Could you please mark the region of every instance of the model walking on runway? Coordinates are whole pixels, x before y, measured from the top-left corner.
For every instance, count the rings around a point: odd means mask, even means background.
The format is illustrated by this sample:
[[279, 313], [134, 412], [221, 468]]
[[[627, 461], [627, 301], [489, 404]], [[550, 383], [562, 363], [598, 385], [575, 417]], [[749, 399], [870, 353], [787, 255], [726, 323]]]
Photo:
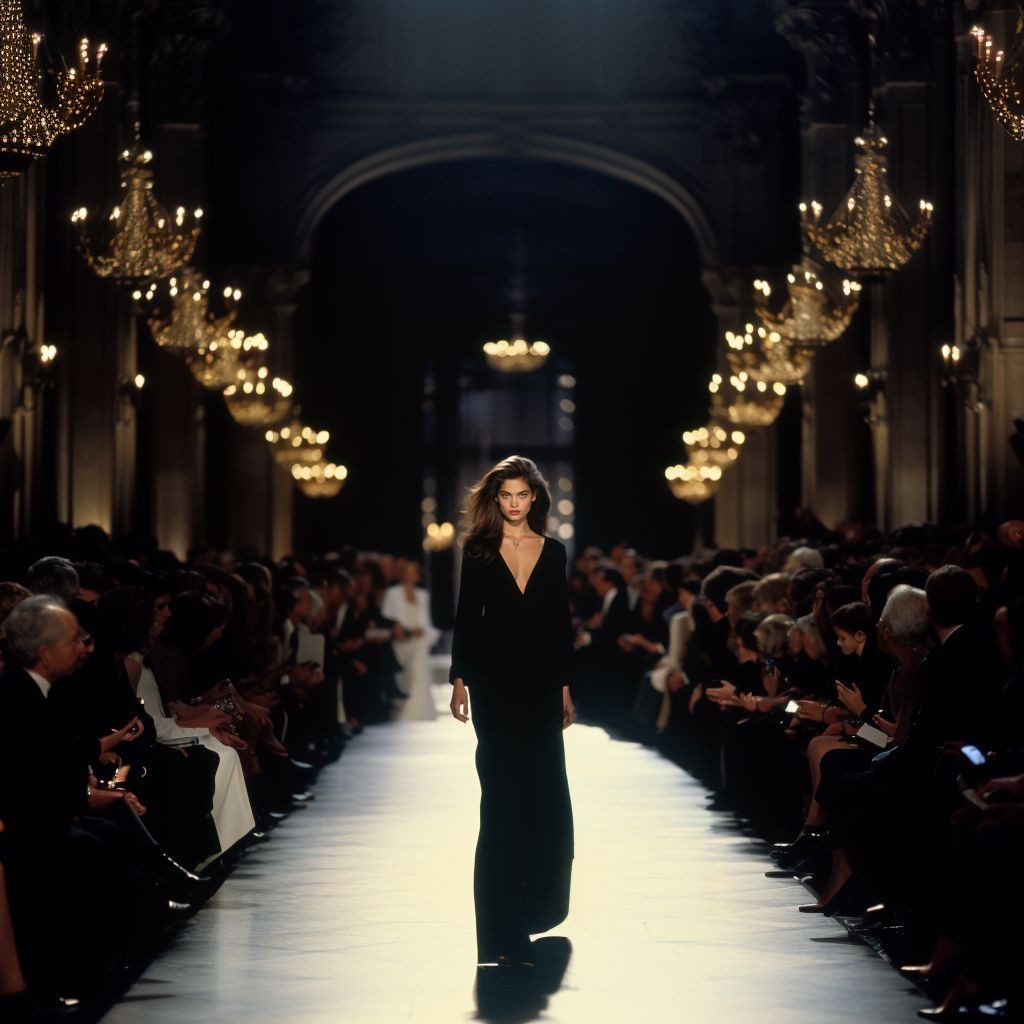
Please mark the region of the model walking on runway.
[[475, 760], [481, 788], [480, 827], [473, 868], [478, 964], [534, 964], [529, 935], [548, 930], [567, 917], [573, 852], [573, 824], [562, 733], [575, 717], [567, 679], [573, 642], [567, 583], [565, 546], [545, 533], [551, 502], [549, 487], [533, 461], [514, 455], [497, 464], [468, 493], [459, 598], [453, 643], [451, 712], [461, 723], [471, 719], [478, 739]]

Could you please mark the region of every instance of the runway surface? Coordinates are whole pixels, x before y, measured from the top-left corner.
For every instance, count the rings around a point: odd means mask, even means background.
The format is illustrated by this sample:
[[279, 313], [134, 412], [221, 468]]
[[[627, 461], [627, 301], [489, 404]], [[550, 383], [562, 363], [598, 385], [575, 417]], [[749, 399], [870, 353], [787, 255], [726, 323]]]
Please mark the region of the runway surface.
[[[611, 740], [599, 729], [576, 724], [565, 733], [577, 846], [570, 917], [551, 933], [572, 945], [549, 941], [536, 969], [476, 971], [471, 872], [480, 793], [473, 765], [474, 733], [450, 717], [431, 722], [397, 723], [370, 728], [352, 742], [339, 762], [321, 773], [315, 804], [289, 817], [266, 845], [254, 850], [120, 1003], [103, 1018], [105, 1024], [170, 1024], [232, 1021], [316, 1024], [346, 1020], [367, 1024], [432, 1024], [483, 1019], [660, 1024], [664, 1022], [909, 1022], [923, 1002], [917, 991], [833, 921], [796, 913], [808, 895], [796, 881], [767, 880], [764, 849], [732, 831], [725, 818], [705, 809], [705, 791], [676, 767], [640, 746]], [[435, 700], [446, 710], [447, 686], [435, 690]]]

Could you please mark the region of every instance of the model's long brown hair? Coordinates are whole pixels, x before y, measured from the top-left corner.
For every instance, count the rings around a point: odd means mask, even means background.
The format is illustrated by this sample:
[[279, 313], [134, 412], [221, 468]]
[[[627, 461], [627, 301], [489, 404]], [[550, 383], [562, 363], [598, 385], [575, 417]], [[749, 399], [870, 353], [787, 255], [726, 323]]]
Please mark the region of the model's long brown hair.
[[551, 506], [551, 497], [548, 484], [533, 460], [513, 454], [499, 462], [468, 490], [462, 528], [465, 536], [464, 551], [473, 558], [489, 562], [498, 553], [504, 528], [504, 520], [497, 502], [497, 495], [503, 482], [512, 479], [525, 479], [534, 496], [527, 518], [527, 525], [534, 533], [544, 536]]

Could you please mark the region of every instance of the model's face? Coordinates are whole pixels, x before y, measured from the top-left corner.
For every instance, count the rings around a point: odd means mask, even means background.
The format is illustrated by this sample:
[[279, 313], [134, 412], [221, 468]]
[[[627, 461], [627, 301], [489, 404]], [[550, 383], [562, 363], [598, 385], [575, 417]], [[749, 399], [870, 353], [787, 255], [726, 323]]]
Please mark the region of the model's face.
[[525, 479], [520, 478], [502, 481], [499, 485], [497, 500], [498, 506], [505, 520], [510, 523], [525, 523], [530, 509], [534, 500], [534, 494]]

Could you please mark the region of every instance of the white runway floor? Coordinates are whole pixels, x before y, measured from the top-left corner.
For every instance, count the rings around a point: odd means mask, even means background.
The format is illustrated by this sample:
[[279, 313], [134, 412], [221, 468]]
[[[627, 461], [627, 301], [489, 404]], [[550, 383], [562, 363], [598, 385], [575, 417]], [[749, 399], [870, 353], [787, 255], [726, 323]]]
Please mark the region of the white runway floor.
[[[472, 893], [472, 864], [478, 808], [472, 727], [441, 716], [437, 721], [376, 726], [354, 739], [339, 762], [321, 773], [314, 804], [288, 818], [266, 845], [254, 850], [120, 1003], [103, 1018], [105, 1024], [244, 1022], [396, 1024], [508, 1019], [600, 1024], [863, 1022], [910, 1022], [923, 997], [835, 922], [795, 911], [808, 895], [797, 882], [765, 879], [770, 863], [762, 850], [729, 830], [723, 818], [705, 809], [705, 792], [675, 766], [640, 746], [611, 740], [599, 729], [576, 724], [565, 734], [577, 836], [570, 918], [552, 932], [571, 941], [571, 954], [557, 990], [546, 996], [524, 995], [553, 969], [542, 964], [524, 982], [492, 969], [477, 989]], [[490, 1011], [494, 986], [534, 1007], [511, 1019]], [[450, 692], [445, 684], [434, 696], [445, 710]]]

